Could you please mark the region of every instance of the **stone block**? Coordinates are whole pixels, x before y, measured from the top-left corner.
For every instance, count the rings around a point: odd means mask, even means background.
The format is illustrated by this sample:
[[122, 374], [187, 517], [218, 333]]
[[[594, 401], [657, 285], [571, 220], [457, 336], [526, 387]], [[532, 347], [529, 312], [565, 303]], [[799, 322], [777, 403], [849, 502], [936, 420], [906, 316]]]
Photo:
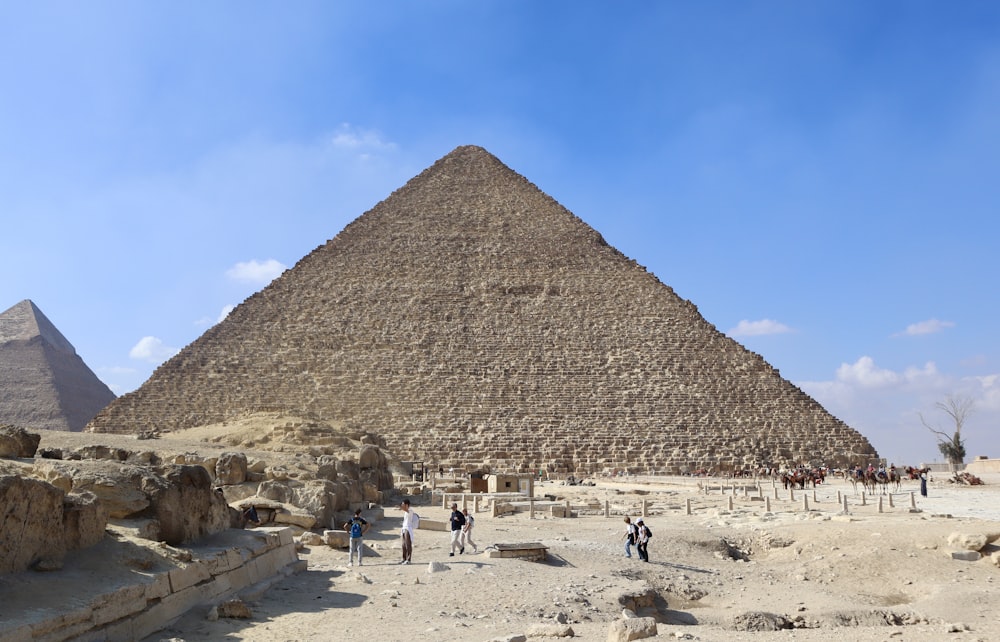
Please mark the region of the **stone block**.
[[194, 586], [211, 578], [211, 576], [205, 564], [198, 562], [194, 562], [183, 567], [176, 568], [169, 571], [169, 576], [172, 593], [177, 593], [189, 587]]
[[112, 592], [100, 596], [94, 600], [91, 620], [94, 626], [100, 626], [127, 617], [133, 616], [146, 608], [145, 586], [144, 584], [126, 586]]
[[951, 558], [955, 560], [968, 561], [978, 561], [982, 556], [979, 551], [965, 550], [960, 551], [955, 551], [951, 552]]
[[169, 572], [163, 572], [154, 574], [149, 576], [149, 582], [144, 584], [145, 590], [145, 598], [147, 601], [161, 599], [170, 594], [171, 590]]
[[418, 525], [418, 530], [442, 531], [446, 531], [450, 530], [450, 522], [440, 520], [436, 520], [421, 518]]

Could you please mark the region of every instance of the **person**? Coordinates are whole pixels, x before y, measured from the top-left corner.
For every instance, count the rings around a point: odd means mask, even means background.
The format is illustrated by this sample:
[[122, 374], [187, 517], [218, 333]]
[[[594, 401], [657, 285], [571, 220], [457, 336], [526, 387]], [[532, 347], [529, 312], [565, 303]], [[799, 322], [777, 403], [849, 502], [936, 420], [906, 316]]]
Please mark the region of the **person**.
[[926, 497], [928, 496], [927, 485], [927, 468], [920, 470], [920, 490], [921, 496]]
[[410, 507], [410, 499], [404, 499], [399, 508], [404, 512], [401, 530], [402, 552], [402, 559], [399, 564], [411, 564], [413, 540], [413, 531], [419, 526], [419, 517]]
[[451, 507], [452, 511], [450, 518], [451, 534], [451, 548], [449, 556], [454, 556], [456, 549], [460, 554], [464, 553], [464, 547], [462, 544], [462, 532], [466, 522], [464, 514], [458, 510], [457, 503], [453, 503]]
[[635, 542], [636, 531], [635, 527], [631, 522], [630, 517], [626, 516], [624, 519], [625, 525], [625, 532], [623, 536], [625, 543], [625, 556], [628, 558], [632, 558], [631, 547]]
[[469, 513], [468, 509], [463, 509], [463, 514], [465, 517], [465, 525], [462, 531], [462, 542], [460, 550], [464, 551], [464, 547], [471, 545], [473, 548], [475, 553], [478, 553], [478, 545], [472, 540], [472, 532], [475, 520], [473, 516]]
[[649, 532], [644, 523], [644, 519], [640, 518], [636, 521], [637, 541], [636, 548], [641, 560], [645, 562], [649, 561], [647, 548], [649, 539]]
[[261, 524], [258, 514], [254, 505], [248, 505], [243, 511], [243, 516], [245, 525], [250, 528], [258, 526]]
[[344, 530], [350, 532], [349, 547], [349, 567], [353, 565], [355, 550], [357, 553], [357, 562], [358, 566], [362, 566], [363, 544], [363, 535], [366, 533], [370, 526], [366, 520], [361, 516], [362, 511], [360, 508], [356, 510], [352, 519], [344, 524]]

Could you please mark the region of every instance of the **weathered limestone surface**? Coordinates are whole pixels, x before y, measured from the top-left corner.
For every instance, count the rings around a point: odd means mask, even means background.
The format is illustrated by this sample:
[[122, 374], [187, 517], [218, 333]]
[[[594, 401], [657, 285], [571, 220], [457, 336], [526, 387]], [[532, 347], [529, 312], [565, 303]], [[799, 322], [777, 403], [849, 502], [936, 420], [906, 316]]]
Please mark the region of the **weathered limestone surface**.
[[0, 423], [11, 423], [31, 429], [47, 429], [81, 431], [94, 415], [116, 397], [85, 364], [72, 345], [30, 300], [24, 300], [0, 314]]
[[759, 357], [723, 334], [652, 274], [607, 244], [600, 234], [481, 148], [460, 146], [310, 254], [161, 367], [141, 388], [114, 401], [89, 424], [89, 430], [127, 433], [175, 429], [230, 420], [254, 411], [289, 411], [384, 435], [386, 449], [396, 457], [451, 465], [509, 470], [595, 473], [611, 469], [681, 473], [694, 468], [727, 469], [805, 461], [839, 466], [877, 456], [868, 440], [829, 413]]
[[40, 564], [45, 568], [57, 568], [68, 551], [93, 545], [103, 537], [108, 516], [94, 496], [86, 493], [71, 495], [46, 482], [0, 472], [0, 503], [3, 518], [0, 522], [0, 574], [21, 571]]

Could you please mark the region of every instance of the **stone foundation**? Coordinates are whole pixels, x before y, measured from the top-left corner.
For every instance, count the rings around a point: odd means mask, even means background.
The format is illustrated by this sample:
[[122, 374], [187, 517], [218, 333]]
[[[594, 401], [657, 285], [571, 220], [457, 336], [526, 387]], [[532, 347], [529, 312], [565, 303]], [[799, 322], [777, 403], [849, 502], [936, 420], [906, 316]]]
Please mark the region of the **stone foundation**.
[[[193, 608], [222, 602], [251, 587], [255, 589], [302, 570], [305, 563], [298, 560], [291, 528], [261, 528], [247, 531], [230, 531], [206, 539], [190, 549], [176, 549], [179, 557], [190, 561], [174, 561], [146, 573], [141, 567], [152, 563], [133, 550], [128, 550], [123, 559], [101, 559], [106, 551], [99, 551], [88, 560], [69, 565], [62, 571], [45, 575], [29, 572], [5, 576], [0, 596], [0, 638], [6, 642], [46, 642], [108, 640], [139, 640], [168, 626]], [[114, 578], [105, 578], [111, 565], [115, 566]]]

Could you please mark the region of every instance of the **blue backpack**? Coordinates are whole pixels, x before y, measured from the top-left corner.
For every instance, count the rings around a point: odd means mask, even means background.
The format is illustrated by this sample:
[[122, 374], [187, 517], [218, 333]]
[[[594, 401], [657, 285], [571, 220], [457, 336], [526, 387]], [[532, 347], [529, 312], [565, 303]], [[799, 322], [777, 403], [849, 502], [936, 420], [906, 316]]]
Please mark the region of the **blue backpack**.
[[363, 530], [362, 527], [362, 522], [358, 519], [353, 519], [350, 530], [350, 538], [358, 538], [362, 537]]

